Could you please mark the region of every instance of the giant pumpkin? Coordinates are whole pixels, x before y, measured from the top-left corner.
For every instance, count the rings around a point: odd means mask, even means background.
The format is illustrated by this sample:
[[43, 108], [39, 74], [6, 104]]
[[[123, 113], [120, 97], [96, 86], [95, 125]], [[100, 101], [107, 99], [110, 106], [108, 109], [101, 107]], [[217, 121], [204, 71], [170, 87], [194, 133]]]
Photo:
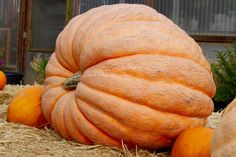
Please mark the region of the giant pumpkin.
[[130, 147], [137, 145], [144, 148], [155, 149], [169, 147], [181, 132], [190, 127], [206, 125], [207, 117], [213, 112], [213, 104], [211, 99], [215, 93], [215, 86], [209, 64], [204, 57], [201, 49], [195, 41], [171, 21], [148, 6], [133, 4], [120, 4], [116, 5], [104, 6], [93, 9], [72, 19], [57, 38], [55, 52], [51, 57], [46, 68], [46, 76], [44, 93], [42, 99], [42, 106], [44, 114], [56, 132], [67, 139], [72, 139], [84, 144], [101, 144], [109, 146], [121, 146], [122, 141]]

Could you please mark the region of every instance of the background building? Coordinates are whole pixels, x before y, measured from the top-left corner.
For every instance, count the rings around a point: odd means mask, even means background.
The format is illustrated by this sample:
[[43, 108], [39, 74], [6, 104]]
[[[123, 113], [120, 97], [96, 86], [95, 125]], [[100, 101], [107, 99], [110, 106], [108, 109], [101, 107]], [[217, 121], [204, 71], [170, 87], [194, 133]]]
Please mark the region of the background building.
[[31, 83], [35, 76], [31, 70], [30, 63], [34, 56], [38, 54], [45, 55], [50, 55], [54, 50], [55, 44], [55, 40], [58, 34], [63, 28], [69, 19], [90, 9], [102, 5], [107, 5], [119, 3], [138, 3], [148, 5], [170, 18], [196, 40], [203, 49], [205, 55], [210, 61], [214, 61], [215, 57], [215, 51], [225, 49], [223, 48], [236, 40], [236, 0], [0, 0], [0, 58], [5, 59], [6, 66], [10, 67], [13, 71], [21, 71], [25, 73], [25, 83]]

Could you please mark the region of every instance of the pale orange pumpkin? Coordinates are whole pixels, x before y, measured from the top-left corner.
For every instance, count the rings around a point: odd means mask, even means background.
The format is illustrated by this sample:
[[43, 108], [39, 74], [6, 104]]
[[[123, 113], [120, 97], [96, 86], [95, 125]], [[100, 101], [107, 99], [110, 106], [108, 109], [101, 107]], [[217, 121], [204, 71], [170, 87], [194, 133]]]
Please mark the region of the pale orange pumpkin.
[[3, 90], [7, 82], [7, 79], [5, 74], [3, 73], [5, 72], [0, 71], [0, 90]]
[[136, 146], [154, 149], [170, 147], [178, 135], [187, 128], [195, 126], [205, 126], [208, 116], [213, 112], [213, 103], [211, 99], [215, 93], [215, 86], [210, 67], [197, 43], [182, 30], [167, 18], [148, 6], [133, 4], [116, 4], [118, 5], [103, 6], [93, 9], [72, 19], [57, 38], [55, 52], [51, 57], [46, 68], [46, 76], [44, 93], [42, 99], [42, 106], [45, 116], [57, 133], [68, 139], [72, 139], [84, 144], [91, 144], [96, 143], [111, 146], [121, 146], [121, 140], [129, 146]]
[[12, 99], [8, 108], [7, 117], [8, 121], [11, 122], [19, 123], [39, 128], [47, 124], [47, 122], [43, 114], [41, 106], [41, 99], [43, 88], [43, 87], [38, 85], [34, 85], [34, 86], [25, 87], [17, 92]]
[[236, 106], [236, 98], [234, 98], [234, 100], [229, 104], [227, 106], [224, 110], [222, 114], [222, 116], [226, 115], [227, 114], [233, 110]]
[[170, 157], [210, 157], [210, 154], [211, 142], [214, 131], [215, 130], [211, 128], [201, 127], [197, 127], [195, 128], [191, 128], [186, 130], [179, 135], [172, 148]]
[[235, 157], [236, 153], [236, 147], [235, 149], [236, 143], [236, 116], [235, 118], [236, 112], [236, 97], [226, 108], [221, 120], [217, 127], [216, 126], [215, 132], [213, 136], [211, 147], [211, 157]]

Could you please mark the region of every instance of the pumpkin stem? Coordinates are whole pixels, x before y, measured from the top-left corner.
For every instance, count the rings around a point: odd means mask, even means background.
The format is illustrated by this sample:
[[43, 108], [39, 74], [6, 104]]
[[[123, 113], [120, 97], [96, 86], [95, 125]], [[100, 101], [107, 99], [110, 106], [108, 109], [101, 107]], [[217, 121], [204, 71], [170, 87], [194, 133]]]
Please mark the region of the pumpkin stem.
[[70, 77], [65, 80], [62, 84], [62, 87], [67, 90], [71, 90], [76, 88], [79, 82], [80, 82], [81, 72], [78, 72], [76, 73]]

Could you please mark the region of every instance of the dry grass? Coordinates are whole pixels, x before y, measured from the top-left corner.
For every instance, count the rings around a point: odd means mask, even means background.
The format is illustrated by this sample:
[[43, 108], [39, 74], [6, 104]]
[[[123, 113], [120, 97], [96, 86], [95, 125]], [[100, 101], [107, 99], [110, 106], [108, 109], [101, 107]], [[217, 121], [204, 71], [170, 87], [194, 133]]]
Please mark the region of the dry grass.
[[[67, 141], [55, 134], [52, 130], [48, 128], [40, 129], [24, 126], [24, 125], [9, 123], [6, 120], [6, 114], [8, 105], [13, 94], [18, 90], [25, 87], [23, 86], [15, 86], [7, 85], [4, 90], [5, 91], [0, 91], [0, 156], [3, 157], [46, 157], [50, 156], [59, 157], [85, 157], [89, 156], [96, 157], [134, 157], [132, 156], [141, 157], [168, 157], [168, 152], [161, 153], [151, 152], [142, 149], [128, 150], [124, 145], [122, 149], [115, 148], [111, 148], [98, 145], [91, 146], [83, 145], [71, 141]], [[208, 126], [215, 127], [219, 121], [220, 117], [220, 113], [213, 113], [209, 120]]]

